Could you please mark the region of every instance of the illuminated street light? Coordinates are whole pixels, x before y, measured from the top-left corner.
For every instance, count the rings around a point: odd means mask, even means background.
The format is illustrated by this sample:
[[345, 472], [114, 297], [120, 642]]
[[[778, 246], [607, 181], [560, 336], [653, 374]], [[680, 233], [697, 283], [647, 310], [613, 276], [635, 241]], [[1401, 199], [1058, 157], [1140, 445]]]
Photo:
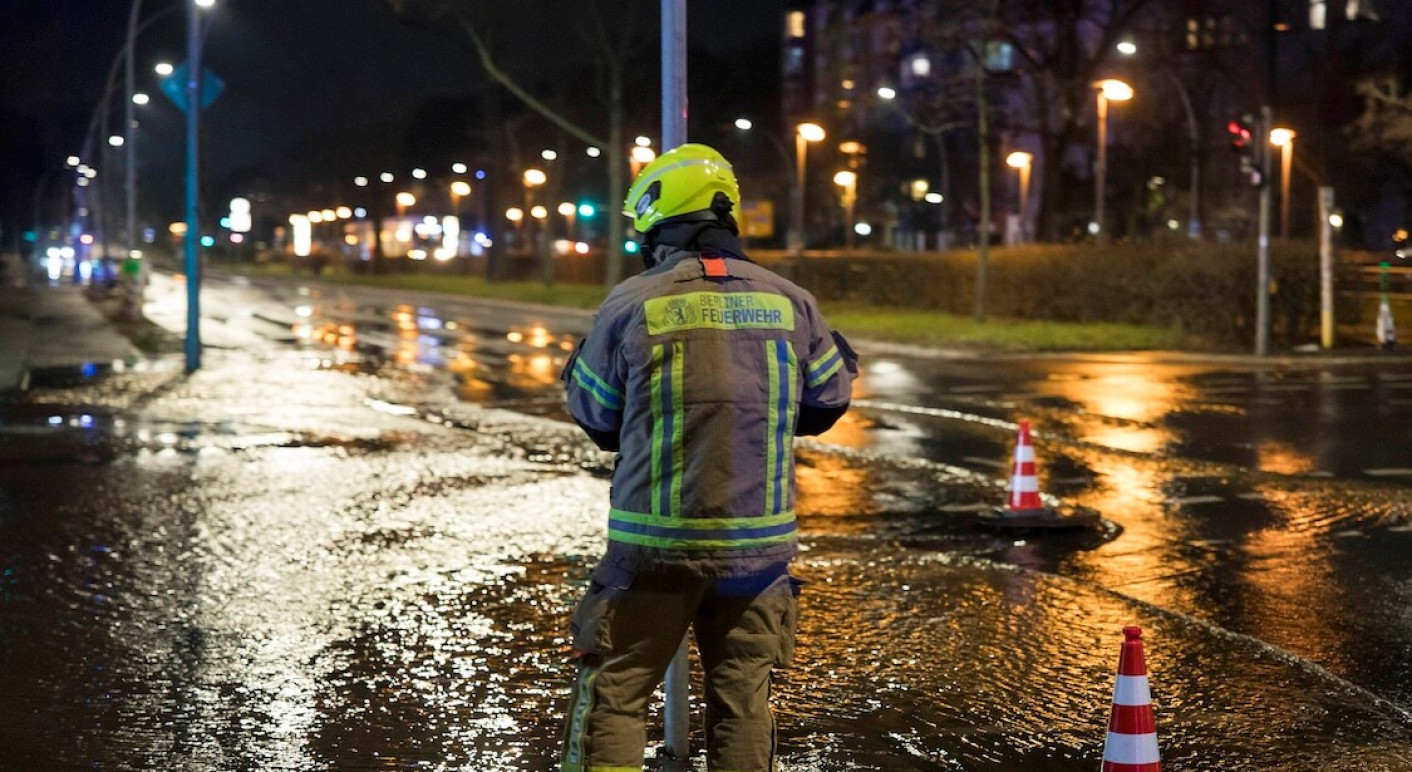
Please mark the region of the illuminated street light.
[[81, 163], [81, 159], [77, 156], [71, 155], [66, 160], [66, 165], [70, 167], [78, 167]]
[[337, 217], [336, 212], [332, 209], [324, 209], [320, 211], [322, 218], [325, 222], [333, 222]]
[[123, 136], [119, 135], [113, 135], [108, 138], [108, 144], [113, 147], [121, 147], [125, 141]]
[[465, 174], [468, 170], [467, 164], [462, 163], [458, 162], [452, 164], [452, 169], [453, 173], [458, 174]]
[[795, 230], [793, 247], [796, 258], [801, 258], [806, 241], [805, 231], [804, 202], [806, 187], [806, 160], [808, 143], [821, 141], [827, 136], [823, 128], [813, 123], [801, 123], [796, 126], [796, 187], [794, 205], [794, 216]]
[[511, 207], [506, 210], [505, 215], [506, 219], [512, 222], [518, 223], [522, 221], [524, 217], [524, 213], [523, 210], [517, 207]]
[[536, 219], [543, 219], [547, 218], [548, 214], [547, 208], [541, 205], [536, 205], [530, 209], [530, 215]]
[[1115, 49], [1121, 54], [1125, 56], [1131, 56], [1137, 54], [1137, 48], [1136, 44], [1128, 40], [1118, 42]]
[[428, 176], [428, 174], [425, 169], [419, 168], [414, 168], [411, 173], [412, 177], [419, 180], [424, 179]]
[[194, 0], [195, 4], [199, 7], [204, 8], [212, 8], [215, 4], [215, 0]]
[[561, 215], [567, 217], [574, 215], [576, 211], [576, 206], [571, 202], [561, 202], [557, 208], [557, 212]]
[[601, 155], [601, 151], [598, 147], [590, 146], [585, 149], [586, 154], [590, 157], [596, 158]]
[[166, 61], [158, 64], [154, 67], [155, 72], [160, 76], [165, 77], [172, 75], [174, 71], [174, 66]]
[[1289, 237], [1289, 212], [1291, 169], [1294, 141], [1296, 134], [1293, 130], [1286, 128], [1272, 128], [1269, 134], [1270, 143], [1281, 148], [1281, 239], [1287, 241]]
[[389, 172], [384, 172], [379, 175], [380, 181], [384, 183], [389, 183], [393, 182], [395, 178], [393, 174]]
[[833, 178], [833, 182], [844, 189], [844, 205], [846, 213], [846, 248], [852, 250], [854, 243], [854, 215], [856, 200], [856, 189], [858, 177], [857, 173], [849, 170], [844, 170], [836, 173]]
[[133, 94], [132, 100], [134, 104], [141, 106], [149, 104], [150, 98], [148, 94], [140, 92]]
[[458, 197], [463, 197], [469, 195], [471, 192], [471, 188], [469, 184], [464, 181], [459, 181], [459, 180], [452, 183], [450, 187], [452, 194]]
[[335, 211], [335, 216], [339, 219], [348, 219], [352, 217], [353, 213], [351, 208], [346, 206], [340, 206]]
[[634, 140], [636, 146], [641, 147], [649, 147], [652, 143], [650, 138], [645, 136], [639, 135]]
[[545, 184], [547, 180], [547, 176], [545, 172], [536, 168], [529, 168], [523, 174], [523, 178], [524, 184], [528, 187], [533, 187]]
[[892, 100], [896, 98], [897, 92], [893, 88], [884, 86], [878, 88], [876, 91], [877, 96], [885, 100]]
[[944, 200], [944, 196], [938, 192], [929, 192], [923, 195], [923, 200], [932, 204], [941, 204]]
[[630, 152], [630, 164], [632, 168], [632, 177], [636, 178], [643, 166], [652, 162], [656, 158], [656, 154], [651, 148], [644, 146], [634, 146]]
[[543, 149], [540, 154], [542, 159], [548, 161], [556, 160], [558, 156], [557, 152], [551, 149]]
[[368, 178], [364, 176], [355, 177], [354, 182], [355, 186], [360, 187], [364, 187], [368, 186], [369, 182]]
[[1095, 217], [1090, 229], [1101, 241], [1107, 237], [1104, 227], [1104, 210], [1106, 190], [1107, 142], [1107, 114], [1109, 101], [1126, 101], [1132, 99], [1134, 95], [1132, 87], [1123, 81], [1112, 79], [1105, 79], [1094, 83], [1097, 93], [1098, 131], [1097, 166], [1095, 193]]
[[738, 129], [747, 131], [753, 128], [753, 123], [750, 119], [742, 117], [735, 120], [734, 124]]
[[1014, 151], [1007, 156], [1006, 161], [1007, 165], [1018, 170], [1020, 183], [1019, 200], [1019, 216], [1022, 241], [1028, 242], [1028, 209], [1030, 176], [1033, 158], [1032, 154], [1022, 151]]

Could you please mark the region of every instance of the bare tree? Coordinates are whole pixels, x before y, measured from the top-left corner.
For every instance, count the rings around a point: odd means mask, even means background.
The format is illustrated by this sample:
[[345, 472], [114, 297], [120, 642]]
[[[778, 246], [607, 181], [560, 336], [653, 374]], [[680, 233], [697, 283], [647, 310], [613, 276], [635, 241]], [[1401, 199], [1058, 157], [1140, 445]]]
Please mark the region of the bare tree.
[[991, 30], [993, 40], [1008, 42], [1022, 63], [1033, 107], [1034, 130], [1040, 135], [1044, 152], [1039, 229], [1042, 233], [1053, 230], [1052, 218], [1061, 188], [1062, 159], [1079, 140], [1083, 120], [1093, 96], [1093, 86], [1122, 36], [1131, 33], [1138, 18], [1153, 3], [1149, 0], [1004, 0]]
[[[605, 19], [604, 0], [583, 0], [575, 5], [576, 29], [594, 64], [599, 96], [606, 105], [607, 131], [605, 135], [569, 118], [530, 92], [508, 72], [497, 52], [493, 34], [498, 27], [484, 8], [489, 4], [466, 0], [386, 0], [399, 16], [429, 23], [450, 20], [472, 45], [485, 72], [517, 99], [569, 135], [590, 145], [602, 148], [608, 167], [608, 238], [605, 284], [615, 285], [623, 276], [624, 223], [616, 214], [616, 205], [626, 196], [626, 149], [623, 135], [624, 79], [629, 62], [643, 47], [646, 39], [638, 33], [636, 4], [625, 12], [619, 3], [613, 4], [612, 24]], [[516, 13], [530, 13], [522, 2], [514, 4]]]

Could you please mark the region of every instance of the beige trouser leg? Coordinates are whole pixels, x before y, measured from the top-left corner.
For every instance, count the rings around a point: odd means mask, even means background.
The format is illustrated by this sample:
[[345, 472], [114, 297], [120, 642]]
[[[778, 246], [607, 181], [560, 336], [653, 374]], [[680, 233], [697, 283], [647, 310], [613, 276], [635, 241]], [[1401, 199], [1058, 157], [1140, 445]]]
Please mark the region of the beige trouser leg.
[[734, 579], [706, 579], [679, 572], [638, 574], [628, 588], [611, 588], [595, 582], [574, 613], [575, 647], [591, 653], [581, 658], [567, 718], [562, 772], [640, 772], [644, 758], [646, 705], [688, 628], [694, 622], [706, 678], [708, 768], [714, 772], [767, 772], [773, 768], [774, 728], [768, 702], [771, 668], [786, 664], [791, 654], [796, 611], [792, 580], [787, 576]]

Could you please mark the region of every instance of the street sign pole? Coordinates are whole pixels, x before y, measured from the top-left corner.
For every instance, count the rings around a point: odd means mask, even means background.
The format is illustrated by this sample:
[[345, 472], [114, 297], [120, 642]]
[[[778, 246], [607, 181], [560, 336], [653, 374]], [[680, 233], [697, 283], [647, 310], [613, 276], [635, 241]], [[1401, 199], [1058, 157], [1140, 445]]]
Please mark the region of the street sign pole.
[[1333, 299], [1333, 251], [1332, 226], [1329, 220], [1334, 206], [1334, 188], [1322, 185], [1318, 190], [1318, 216], [1319, 230], [1321, 343], [1322, 348], [1329, 349], [1333, 347], [1335, 334]]
[[184, 239], [185, 268], [187, 285], [187, 325], [185, 339], [185, 371], [190, 373], [199, 369], [201, 356], [199, 295], [201, 279], [200, 262], [200, 242], [201, 234], [198, 209], [199, 169], [198, 141], [201, 98], [200, 92], [203, 70], [201, 64], [200, 10], [195, 0], [188, 0], [188, 64], [186, 71], [186, 178], [185, 202], [187, 227]]
[[1260, 174], [1258, 250], [1257, 255], [1257, 297], [1255, 355], [1260, 356], [1267, 354], [1270, 316], [1270, 227], [1272, 204], [1272, 190], [1270, 170], [1271, 155], [1269, 137], [1269, 131], [1272, 125], [1272, 110], [1268, 104], [1262, 107], [1258, 138], [1258, 153]]
[[[661, 0], [662, 151], [668, 151], [686, 142], [687, 93], [686, 36], [686, 0]], [[666, 753], [673, 759], [684, 760], [689, 756], [689, 677], [688, 642], [685, 636], [665, 675], [664, 735]]]

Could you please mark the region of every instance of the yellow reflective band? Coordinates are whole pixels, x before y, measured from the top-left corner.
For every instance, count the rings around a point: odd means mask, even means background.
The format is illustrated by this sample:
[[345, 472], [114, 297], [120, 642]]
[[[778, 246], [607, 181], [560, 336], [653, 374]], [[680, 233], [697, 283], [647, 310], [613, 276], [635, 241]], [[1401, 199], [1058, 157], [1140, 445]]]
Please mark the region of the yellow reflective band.
[[740, 330], [747, 329], [766, 329], [793, 330], [795, 325], [793, 304], [784, 296], [763, 292], [713, 292], [707, 291], [655, 298], [645, 301], [644, 308], [649, 335], [657, 335], [679, 331], [697, 329]]

